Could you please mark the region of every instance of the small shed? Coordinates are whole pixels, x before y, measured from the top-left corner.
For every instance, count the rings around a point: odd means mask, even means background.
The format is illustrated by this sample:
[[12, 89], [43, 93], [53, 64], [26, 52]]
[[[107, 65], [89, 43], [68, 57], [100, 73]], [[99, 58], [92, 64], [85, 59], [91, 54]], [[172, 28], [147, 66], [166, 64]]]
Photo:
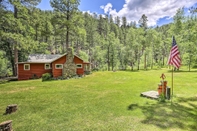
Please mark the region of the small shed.
[[[55, 78], [62, 76], [79, 75], [85, 75], [83, 74], [87, 71], [90, 71], [90, 63], [85, 61], [76, 55], [74, 55], [73, 56], [72, 51], [68, 51], [68, 53], [67, 54], [59, 55], [55, 55], [39, 54], [35, 54], [29, 55], [28, 60], [25, 62], [18, 62], [18, 80], [27, 80], [33, 78], [39, 78], [45, 73], [49, 73]], [[72, 70], [72, 72], [69, 72], [69, 70]]]

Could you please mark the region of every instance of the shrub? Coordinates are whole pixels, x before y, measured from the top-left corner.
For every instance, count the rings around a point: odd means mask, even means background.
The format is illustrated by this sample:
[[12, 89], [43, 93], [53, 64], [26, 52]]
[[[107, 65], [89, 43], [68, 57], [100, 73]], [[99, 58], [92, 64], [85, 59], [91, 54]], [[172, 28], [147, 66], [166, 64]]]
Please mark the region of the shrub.
[[192, 68], [197, 68], [197, 65], [193, 65]]
[[32, 79], [38, 79], [39, 77], [35, 74], [33, 74], [32, 77]]
[[46, 73], [42, 75], [42, 81], [50, 81], [51, 79], [52, 78], [50, 73]]
[[92, 73], [89, 71], [85, 71], [85, 73], [84, 71], [85, 75], [90, 75]]
[[93, 68], [92, 71], [99, 71], [99, 69], [97, 68]]
[[166, 99], [164, 94], [163, 93], [159, 96], [159, 100], [158, 98], [159, 102], [165, 102], [165, 98]]

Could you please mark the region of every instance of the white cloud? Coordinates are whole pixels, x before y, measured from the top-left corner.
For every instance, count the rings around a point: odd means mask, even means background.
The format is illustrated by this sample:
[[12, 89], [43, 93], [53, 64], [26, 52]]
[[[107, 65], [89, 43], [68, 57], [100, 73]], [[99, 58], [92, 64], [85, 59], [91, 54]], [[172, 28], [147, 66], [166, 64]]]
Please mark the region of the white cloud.
[[105, 6], [104, 7], [103, 5], [99, 7], [104, 10], [104, 13], [108, 13], [111, 12], [112, 8], [112, 4], [110, 3], [109, 3]]
[[138, 22], [142, 15], [145, 14], [148, 18], [148, 24], [149, 26], [153, 26], [157, 24], [157, 22], [160, 18], [164, 18], [164, 17], [168, 18], [172, 18], [176, 13], [179, 8], [184, 7], [188, 8], [195, 4], [197, 1], [195, 0], [183, 0], [185, 1], [177, 0], [125, 0], [125, 3], [120, 11], [117, 12], [116, 9], [111, 8], [113, 7], [111, 3], [109, 3], [105, 6], [101, 6], [100, 8], [104, 10], [105, 13], [108, 13], [115, 17], [117, 16], [121, 17], [125, 16], [126, 17], [128, 22], [133, 21], [134, 21]]
[[83, 14], [87, 13], [91, 15], [91, 16], [98, 15], [96, 16], [102, 15], [102, 17], [105, 17], [107, 15], [103, 14], [99, 14], [96, 12], [97, 13], [93, 12], [92, 12], [89, 10], [87, 11], [82, 11]]
[[86, 11], [82, 11], [82, 13], [86, 13], [86, 12], [91, 15], [93, 16], [93, 14], [94, 13], [90, 12], [90, 10]]

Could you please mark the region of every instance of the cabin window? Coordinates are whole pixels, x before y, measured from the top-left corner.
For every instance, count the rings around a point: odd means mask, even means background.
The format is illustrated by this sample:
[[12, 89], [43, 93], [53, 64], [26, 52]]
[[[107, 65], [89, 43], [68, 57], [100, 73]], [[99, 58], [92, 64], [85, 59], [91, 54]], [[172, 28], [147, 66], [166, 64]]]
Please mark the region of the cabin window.
[[62, 69], [63, 68], [63, 64], [55, 64], [55, 68], [58, 69]]
[[24, 70], [30, 70], [30, 64], [24, 64]]
[[82, 64], [76, 64], [77, 68], [82, 68]]
[[51, 69], [50, 64], [45, 64], [45, 69]]

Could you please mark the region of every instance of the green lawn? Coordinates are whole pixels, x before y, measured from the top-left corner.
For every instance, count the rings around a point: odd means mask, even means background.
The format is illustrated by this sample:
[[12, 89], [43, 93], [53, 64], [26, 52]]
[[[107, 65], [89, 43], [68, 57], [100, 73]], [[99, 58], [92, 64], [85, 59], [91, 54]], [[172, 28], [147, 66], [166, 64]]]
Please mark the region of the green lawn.
[[[197, 123], [197, 71], [188, 72], [184, 71], [174, 73], [174, 92], [173, 101], [167, 101], [164, 103], [142, 97], [140, 97], [140, 93], [145, 91], [156, 90], [160, 81], [160, 74], [165, 73], [168, 86], [171, 86], [171, 72], [165, 69], [161, 70], [141, 71], [130, 72], [132, 71], [102, 72], [95, 72], [92, 74], [80, 79], [75, 79], [44, 82], [40, 80], [19, 81], [0, 84], [0, 123], [7, 120], [13, 120], [13, 129], [16, 131], [75, 131], [88, 130], [109, 131], [156, 131], [163, 130], [178, 131], [183, 130], [188, 131], [197, 131]], [[18, 104], [18, 111], [9, 115], [3, 115], [8, 104]]]

